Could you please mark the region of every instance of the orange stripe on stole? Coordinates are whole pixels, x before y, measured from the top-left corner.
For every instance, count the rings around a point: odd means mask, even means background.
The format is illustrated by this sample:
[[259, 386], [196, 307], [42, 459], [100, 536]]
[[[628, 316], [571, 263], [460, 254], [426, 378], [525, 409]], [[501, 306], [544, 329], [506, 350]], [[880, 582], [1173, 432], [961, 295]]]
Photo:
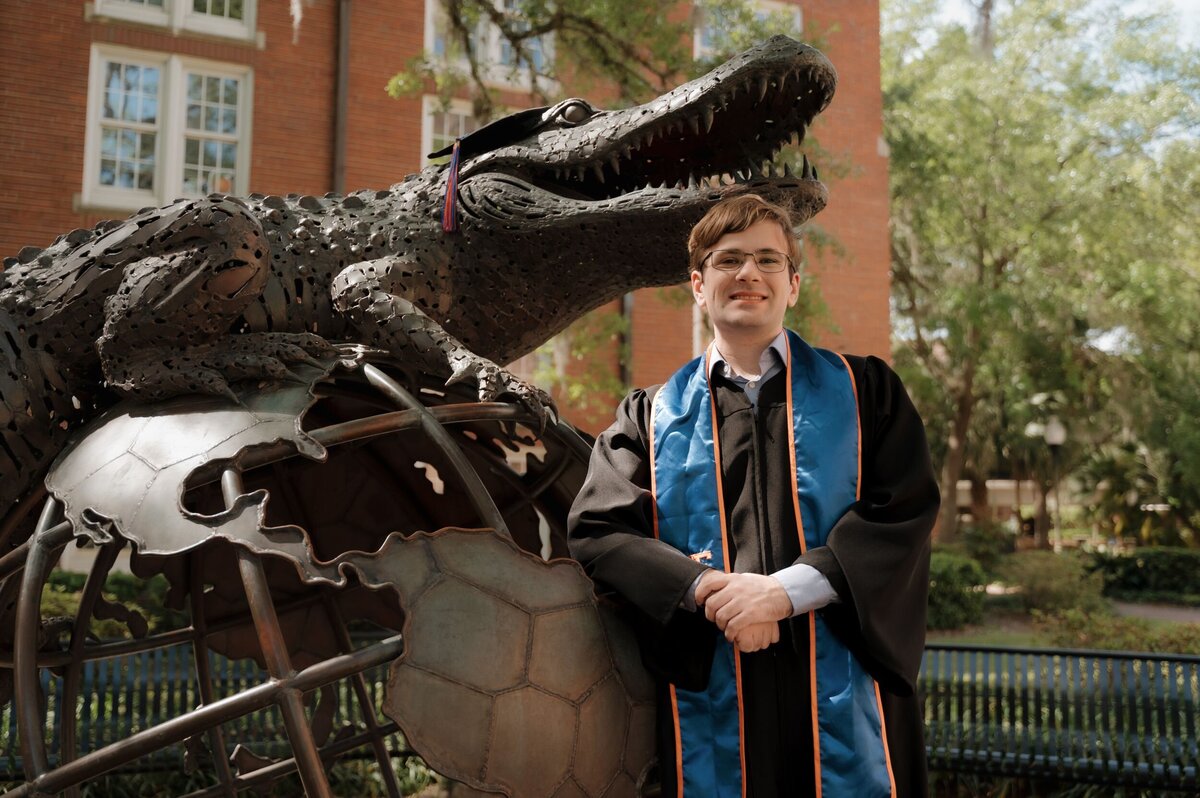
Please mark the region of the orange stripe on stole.
[[[706, 352], [704, 365], [705, 379], [709, 392], [714, 454], [714, 464], [716, 480], [719, 517], [722, 539], [724, 573], [732, 572], [723, 489], [722, 468], [716, 398], [711, 385], [709, 368], [711, 353], [715, 346], [714, 342]], [[734, 644], [735, 680], [738, 706], [739, 742], [739, 753], [741, 772], [741, 795], [745, 798], [747, 794], [747, 779], [745, 755], [745, 733], [743, 694], [740, 658], [740, 652]]]

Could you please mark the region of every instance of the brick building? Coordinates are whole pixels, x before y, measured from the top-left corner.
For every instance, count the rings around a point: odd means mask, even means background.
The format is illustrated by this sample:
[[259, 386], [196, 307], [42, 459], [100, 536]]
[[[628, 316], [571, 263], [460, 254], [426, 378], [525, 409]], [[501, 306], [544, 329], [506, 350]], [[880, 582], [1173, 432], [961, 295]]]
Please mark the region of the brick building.
[[[0, 79], [0, 254], [13, 255], [24, 245], [46, 246], [58, 234], [178, 197], [212, 192], [309, 193], [387, 186], [424, 165], [424, 154], [472, 127], [469, 105], [460, 101], [444, 111], [429, 97], [390, 99], [383, 86], [412, 56], [442, 48], [436, 0], [322, 0], [304, 7], [304, 20], [295, 38], [286, 0], [0, 0], [0, 50], [5, 54]], [[808, 26], [827, 31], [826, 51], [841, 74], [837, 96], [814, 131], [825, 147], [850, 164], [847, 176], [829, 181], [832, 201], [817, 221], [842, 245], [839, 254], [826, 253], [809, 267], [830, 310], [831, 325], [817, 337], [822, 345], [865, 354], [888, 355], [887, 161], [882, 138], [878, 0], [802, 0], [796, 7]], [[627, 312], [632, 359], [625, 374], [634, 385], [657, 383], [695, 352], [704, 339], [691, 310], [654, 289], [636, 293], [606, 312]], [[605, 411], [582, 415], [567, 408], [566, 416], [593, 430], [608, 423]], [[345, 124], [338, 125], [339, 51], [343, 58]], [[502, 101], [513, 108], [529, 104], [518, 86], [508, 86]], [[597, 353], [603, 367], [618, 371], [615, 346]], [[493, 40], [495, 60], [502, 64], [507, 53]], [[703, 48], [705, 31], [700, 29], [695, 42]]]

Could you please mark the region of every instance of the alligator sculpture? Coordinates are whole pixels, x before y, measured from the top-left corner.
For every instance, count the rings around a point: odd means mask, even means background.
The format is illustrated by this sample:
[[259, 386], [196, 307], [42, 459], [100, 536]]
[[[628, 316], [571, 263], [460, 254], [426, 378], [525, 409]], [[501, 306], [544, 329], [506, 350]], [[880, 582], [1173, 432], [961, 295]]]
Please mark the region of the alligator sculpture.
[[328, 341], [355, 340], [387, 350], [412, 368], [453, 380], [476, 380], [481, 401], [509, 394], [539, 410], [549, 399], [499, 367], [539, 346], [584, 313], [632, 289], [681, 282], [686, 268], [684, 241], [690, 227], [716, 200], [750, 189], [791, 207], [799, 224], [824, 206], [827, 192], [807, 164], [800, 175], [777, 174], [768, 164], [781, 147], [803, 134], [832, 98], [837, 75], [825, 56], [810, 47], [778, 35], [699, 78], [638, 107], [602, 112], [579, 98], [497, 121], [460, 154], [457, 195], [460, 230], [447, 234], [440, 224], [448, 167], [432, 166], [387, 189], [346, 195], [215, 197], [182, 201], [60, 236], [48, 249], [25, 248], [0, 271], [0, 516], [32, 491], [73, 429], [127, 395], [150, 399], [188, 393], [231, 394], [230, 382], [289, 378], [288, 366], [329, 352]]

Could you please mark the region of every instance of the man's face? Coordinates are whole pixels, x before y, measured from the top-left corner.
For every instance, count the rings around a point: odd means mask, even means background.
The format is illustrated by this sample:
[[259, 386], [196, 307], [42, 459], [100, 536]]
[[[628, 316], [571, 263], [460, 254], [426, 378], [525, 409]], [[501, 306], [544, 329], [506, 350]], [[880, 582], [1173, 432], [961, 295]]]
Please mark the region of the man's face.
[[[776, 273], [763, 273], [751, 258], [747, 257], [734, 271], [720, 271], [711, 265], [712, 259], [708, 257], [706, 268], [691, 273], [691, 284], [696, 301], [708, 314], [717, 333], [723, 337], [776, 334], [782, 328], [785, 310], [797, 302], [801, 277], [788, 268]], [[739, 250], [743, 252], [770, 250], [786, 254], [788, 250], [785, 234], [780, 224], [764, 219], [742, 231], [724, 234], [705, 254], [718, 250]]]

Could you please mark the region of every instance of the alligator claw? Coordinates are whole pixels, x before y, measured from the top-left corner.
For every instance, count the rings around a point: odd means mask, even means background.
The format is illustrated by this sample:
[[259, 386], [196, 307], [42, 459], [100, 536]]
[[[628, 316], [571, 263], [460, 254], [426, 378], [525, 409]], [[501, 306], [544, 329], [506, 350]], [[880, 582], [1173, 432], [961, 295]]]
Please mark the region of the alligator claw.
[[471, 379], [476, 381], [478, 388], [478, 402], [502, 401], [504, 397], [509, 397], [530, 411], [533, 416], [540, 419], [541, 431], [545, 429], [547, 413], [552, 414], [557, 424], [557, 412], [553, 400], [546, 392], [524, 381], [487, 359], [472, 354], [468, 354], [457, 359], [450, 377], [446, 382], [448, 386]]
[[319, 336], [306, 333], [251, 333], [226, 338], [213, 343], [177, 350], [161, 347], [143, 351], [134, 359], [108, 364], [107, 373], [109, 385], [125, 394], [147, 400], [159, 400], [182, 394], [201, 394], [222, 396], [234, 402], [239, 401], [230, 384], [245, 380], [307, 383], [311, 381], [289, 367], [298, 364], [324, 368], [317, 356], [335, 356], [336, 350]]

